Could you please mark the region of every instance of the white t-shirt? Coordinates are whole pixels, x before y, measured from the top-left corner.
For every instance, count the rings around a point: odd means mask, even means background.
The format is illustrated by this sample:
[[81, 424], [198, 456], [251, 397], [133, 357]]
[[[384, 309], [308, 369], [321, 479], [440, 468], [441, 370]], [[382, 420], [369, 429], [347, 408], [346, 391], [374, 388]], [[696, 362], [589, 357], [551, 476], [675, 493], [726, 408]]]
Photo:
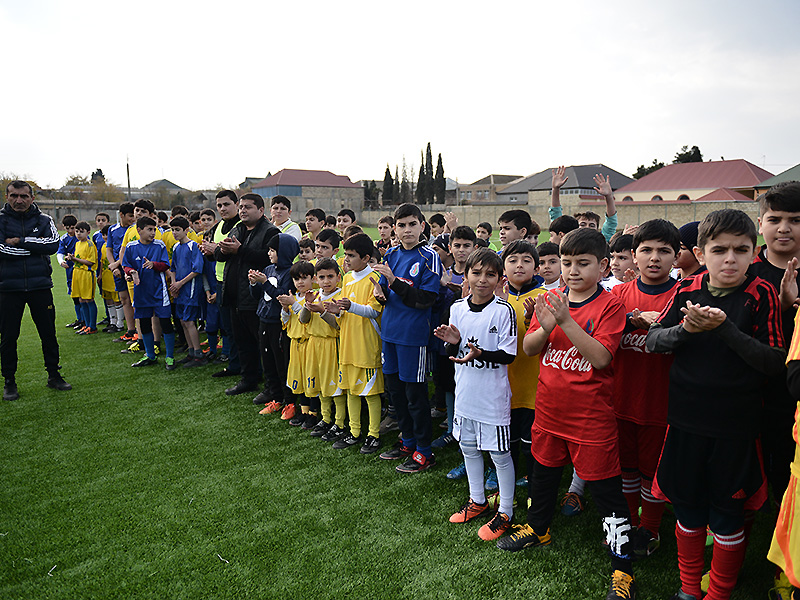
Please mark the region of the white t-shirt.
[[624, 283], [612, 275], [608, 275], [610, 276], [602, 279], [599, 283], [606, 291], [610, 292], [612, 288], [616, 287], [618, 285]]
[[[511, 392], [507, 372], [507, 365], [489, 363], [479, 358], [469, 363], [455, 365], [455, 415], [491, 425], [509, 425]], [[479, 311], [471, 310], [468, 301], [470, 297], [458, 300], [451, 306], [450, 323], [458, 329], [461, 335], [458, 357], [463, 357], [469, 353], [468, 342], [484, 350], [491, 351], [501, 350], [516, 357], [517, 345], [517, 321], [513, 307], [506, 301], [496, 297]]]

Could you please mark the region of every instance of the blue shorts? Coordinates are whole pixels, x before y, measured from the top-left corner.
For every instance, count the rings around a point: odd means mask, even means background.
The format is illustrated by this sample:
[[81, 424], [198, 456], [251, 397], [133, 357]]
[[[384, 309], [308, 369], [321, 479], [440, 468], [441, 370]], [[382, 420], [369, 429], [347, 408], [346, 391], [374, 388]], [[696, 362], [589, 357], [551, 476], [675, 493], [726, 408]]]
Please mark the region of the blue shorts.
[[127, 281], [123, 278], [117, 278], [115, 275], [114, 278], [115, 292], [128, 292]]
[[382, 345], [382, 369], [384, 374], [398, 374], [401, 381], [408, 383], [425, 383], [427, 374], [427, 346], [407, 346], [384, 341]]
[[176, 304], [175, 307], [176, 315], [179, 320], [186, 322], [195, 322], [198, 320], [200, 312], [199, 306], [195, 305]]
[[137, 306], [134, 307], [134, 319], [145, 319], [153, 317], [170, 319], [171, 315], [171, 306], [141, 307]]

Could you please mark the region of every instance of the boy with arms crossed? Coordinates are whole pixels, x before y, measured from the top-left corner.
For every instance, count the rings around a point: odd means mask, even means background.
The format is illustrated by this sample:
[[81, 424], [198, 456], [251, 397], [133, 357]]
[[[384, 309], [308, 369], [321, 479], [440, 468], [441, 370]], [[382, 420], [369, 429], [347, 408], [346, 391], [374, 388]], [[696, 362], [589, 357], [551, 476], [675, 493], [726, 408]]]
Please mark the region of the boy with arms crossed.
[[178, 362], [186, 367], [196, 367], [204, 364], [196, 322], [200, 315], [200, 297], [203, 292], [202, 277], [204, 261], [200, 248], [197, 243], [188, 238], [190, 223], [185, 217], [179, 216], [172, 219], [170, 224], [176, 243], [173, 247], [171, 262], [174, 282], [169, 286], [169, 290], [174, 299], [176, 314], [184, 331], [188, 348], [188, 356]]
[[668, 429], [657, 470], [655, 490], [672, 503], [677, 520], [676, 533], [681, 584], [676, 600], [700, 599], [707, 525], [713, 531], [715, 540], [707, 600], [729, 599], [746, 552], [745, 510], [761, 506], [766, 498], [766, 484], [762, 477], [757, 440], [765, 378], [785, 371], [779, 297], [773, 285], [747, 272], [753, 258], [757, 234], [751, 218], [742, 211], [727, 209], [710, 213], [700, 224], [696, 256], [708, 269], [708, 273], [681, 280], [673, 297], [648, 332], [645, 346], [649, 352], [673, 352], [673, 363], [670, 371]]
[[90, 226], [85, 220], [77, 223], [75, 227], [76, 241], [73, 251], [66, 255], [66, 260], [74, 263], [71, 286], [71, 297], [79, 302], [79, 306], [81, 313], [81, 320], [85, 325], [75, 332], [82, 335], [97, 333], [97, 307], [94, 300], [95, 270], [97, 263], [97, 250], [93, 241], [89, 239]]
[[625, 307], [618, 299], [601, 288], [598, 281], [607, 264], [605, 239], [599, 231], [589, 228], [580, 228], [568, 233], [560, 244], [563, 277], [567, 286], [566, 293], [559, 290], [546, 292], [535, 299], [535, 312], [522, 346], [527, 355], [541, 354], [534, 423], [531, 434], [533, 466], [529, 481], [530, 503], [526, 525], [516, 527], [511, 536], [498, 540], [499, 549], [515, 551], [531, 546], [543, 546], [551, 543], [549, 528], [555, 511], [559, 483], [564, 466], [571, 461], [578, 475], [587, 481], [603, 522], [613, 573], [607, 600], [636, 597], [631, 560], [630, 513], [622, 491], [616, 424], [612, 403], [613, 375], [612, 361], [625, 327]]

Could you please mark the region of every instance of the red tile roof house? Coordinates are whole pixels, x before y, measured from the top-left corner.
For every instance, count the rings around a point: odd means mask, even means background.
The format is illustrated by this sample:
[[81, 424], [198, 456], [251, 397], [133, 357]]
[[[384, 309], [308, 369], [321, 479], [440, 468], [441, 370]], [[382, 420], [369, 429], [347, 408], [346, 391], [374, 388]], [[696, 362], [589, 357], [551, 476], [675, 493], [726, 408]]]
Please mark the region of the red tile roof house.
[[258, 182], [252, 184], [252, 191], [264, 197], [267, 204], [274, 195], [285, 195], [292, 203], [292, 219], [296, 222], [302, 221], [306, 211], [312, 208], [320, 208], [328, 214], [335, 214], [343, 208], [348, 208], [359, 214], [363, 207], [364, 193], [361, 185], [351, 182], [348, 176], [336, 175], [328, 171], [291, 169], [283, 169]]

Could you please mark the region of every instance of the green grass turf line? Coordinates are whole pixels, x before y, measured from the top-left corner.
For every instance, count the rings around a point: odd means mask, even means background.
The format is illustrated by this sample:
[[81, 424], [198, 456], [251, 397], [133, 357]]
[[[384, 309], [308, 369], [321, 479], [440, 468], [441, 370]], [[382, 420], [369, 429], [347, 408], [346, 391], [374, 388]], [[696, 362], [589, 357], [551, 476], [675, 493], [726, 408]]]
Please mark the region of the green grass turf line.
[[[455, 445], [439, 452], [437, 468], [419, 475], [396, 475], [393, 463], [360, 455], [356, 449], [337, 451], [273, 416], [258, 415], [249, 395], [228, 398], [222, 390], [233, 381], [209, 378], [216, 366], [165, 372], [161, 358], [157, 367], [133, 371], [129, 366], [139, 355], [122, 355], [109, 334], [78, 336], [63, 327], [74, 315], [64, 288], [64, 272], [55, 268], [57, 323], [64, 377], [75, 386], [70, 393], [47, 389], [40, 345], [30, 318], [26, 315], [20, 340], [19, 401], [0, 403], [0, 599], [263, 598], [605, 598], [610, 564], [599, 544], [603, 532], [590, 499], [586, 514], [569, 519], [557, 513], [553, 526], [553, 546], [506, 554], [476, 536], [480, 523], [453, 526], [447, 519], [467, 498], [466, 481], [447, 481], [444, 474], [461, 461]], [[668, 598], [679, 586], [672, 517], [668, 512], [661, 527], [662, 549], [635, 567], [642, 599]], [[761, 514], [758, 519], [735, 599], [762, 598], [771, 584], [772, 568], [765, 559], [775, 514]], [[524, 491], [518, 490], [517, 522], [524, 520]]]

